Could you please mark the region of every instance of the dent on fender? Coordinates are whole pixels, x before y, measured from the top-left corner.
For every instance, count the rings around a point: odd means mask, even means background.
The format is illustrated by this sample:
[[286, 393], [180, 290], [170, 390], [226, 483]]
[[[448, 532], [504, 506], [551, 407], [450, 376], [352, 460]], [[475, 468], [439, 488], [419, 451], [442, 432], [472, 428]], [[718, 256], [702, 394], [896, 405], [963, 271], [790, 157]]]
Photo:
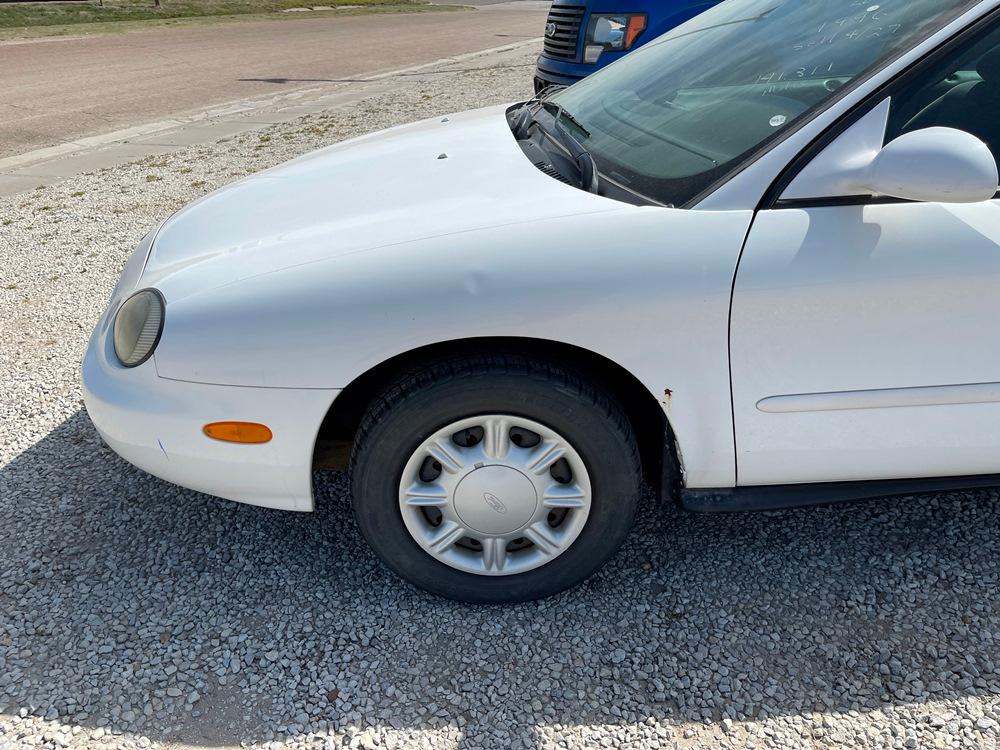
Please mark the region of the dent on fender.
[[483, 286], [484, 274], [477, 271], [466, 273], [462, 283], [465, 290], [470, 296], [480, 296]]

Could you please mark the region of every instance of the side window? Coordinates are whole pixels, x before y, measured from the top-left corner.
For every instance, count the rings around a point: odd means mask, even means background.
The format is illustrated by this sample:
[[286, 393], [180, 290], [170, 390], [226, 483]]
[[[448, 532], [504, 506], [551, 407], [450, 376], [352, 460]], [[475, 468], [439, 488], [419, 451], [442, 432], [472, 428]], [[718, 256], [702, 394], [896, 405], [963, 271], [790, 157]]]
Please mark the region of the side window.
[[1000, 162], [1000, 29], [996, 29], [951, 53], [893, 95], [886, 143], [910, 131], [933, 127], [951, 127], [975, 135], [986, 143]]

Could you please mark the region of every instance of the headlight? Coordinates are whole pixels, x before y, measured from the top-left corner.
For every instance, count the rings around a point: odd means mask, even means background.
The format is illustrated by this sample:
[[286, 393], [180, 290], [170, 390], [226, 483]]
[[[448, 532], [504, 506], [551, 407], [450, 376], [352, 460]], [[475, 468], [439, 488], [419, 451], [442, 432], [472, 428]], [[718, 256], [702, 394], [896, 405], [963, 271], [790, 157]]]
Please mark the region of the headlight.
[[121, 364], [127, 367], [135, 367], [146, 361], [152, 354], [160, 338], [164, 319], [164, 301], [162, 295], [156, 290], [146, 289], [131, 296], [121, 307], [115, 316], [113, 335], [115, 353]]
[[646, 29], [647, 19], [646, 14], [596, 14], [591, 17], [587, 38], [584, 57], [586, 63], [596, 63], [604, 50], [626, 51], [630, 49], [638, 37]]

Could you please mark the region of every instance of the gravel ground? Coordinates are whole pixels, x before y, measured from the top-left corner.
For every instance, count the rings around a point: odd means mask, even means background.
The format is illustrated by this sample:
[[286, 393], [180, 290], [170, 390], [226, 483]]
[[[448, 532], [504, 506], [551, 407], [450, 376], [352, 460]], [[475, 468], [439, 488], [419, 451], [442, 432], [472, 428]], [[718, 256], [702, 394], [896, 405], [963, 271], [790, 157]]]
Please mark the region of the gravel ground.
[[442, 601], [407, 588], [384, 570], [364, 545], [350, 516], [344, 475], [318, 475], [319, 512], [302, 516], [247, 507], [176, 488], [132, 468], [102, 445], [82, 409], [77, 370], [82, 351], [130, 249], [155, 221], [210, 189], [324, 144], [399, 122], [519, 97], [529, 89], [531, 52], [501, 67], [412, 81], [404, 92], [366, 100], [349, 110], [264, 129], [221, 143], [78, 178], [0, 203], [0, 748], [53, 747], [552, 748], [997, 747], [1000, 740], [1000, 617], [996, 601], [1000, 519], [996, 492], [954, 493], [844, 507], [752, 516], [714, 517], [681, 514], [646, 502], [637, 529], [621, 555], [585, 586], [543, 603], [500, 608], [470, 607]]

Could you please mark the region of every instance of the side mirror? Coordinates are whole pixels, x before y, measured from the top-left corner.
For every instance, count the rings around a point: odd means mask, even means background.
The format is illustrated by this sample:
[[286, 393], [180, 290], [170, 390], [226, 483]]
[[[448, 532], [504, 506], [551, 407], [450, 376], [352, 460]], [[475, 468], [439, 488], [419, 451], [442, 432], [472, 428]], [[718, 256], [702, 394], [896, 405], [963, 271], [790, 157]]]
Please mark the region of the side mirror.
[[956, 129], [936, 127], [907, 133], [886, 145], [874, 158], [859, 183], [866, 193], [922, 202], [961, 203], [972, 203], [990, 200], [996, 196], [1000, 182], [996, 160], [989, 148], [975, 136]]
[[841, 134], [805, 166], [788, 186], [781, 197], [783, 201], [810, 201], [867, 196], [882, 196], [924, 202], [963, 203], [988, 201], [995, 197], [1000, 181], [996, 159], [986, 144], [971, 134], [955, 129], [939, 127], [910, 132], [883, 146], [892, 100], [886, 99]]

